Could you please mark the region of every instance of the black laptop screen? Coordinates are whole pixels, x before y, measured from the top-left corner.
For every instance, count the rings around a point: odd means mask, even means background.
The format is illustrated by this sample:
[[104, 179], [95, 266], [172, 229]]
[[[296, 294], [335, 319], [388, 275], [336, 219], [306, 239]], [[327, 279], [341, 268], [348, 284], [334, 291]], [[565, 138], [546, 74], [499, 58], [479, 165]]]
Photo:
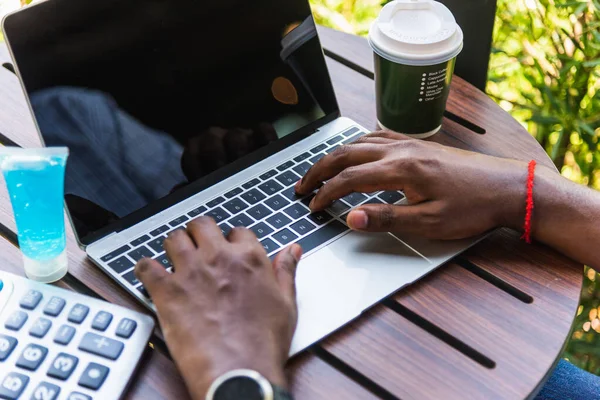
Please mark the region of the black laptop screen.
[[84, 243], [116, 223], [122, 228], [207, 186], [197, 184], [211, 175], [214, 182], [269, 154], [265, 149], [275, 149], [284, 137], [290, 138], [337, 112], [337, 105], [307, 0], [204, 0], [85, 0], [48, 0], [7, 18], [3, 25], [45, 143], [49, 146], [68, 146], [70, 151], [65, 184], [66, 200], [79, 237]]

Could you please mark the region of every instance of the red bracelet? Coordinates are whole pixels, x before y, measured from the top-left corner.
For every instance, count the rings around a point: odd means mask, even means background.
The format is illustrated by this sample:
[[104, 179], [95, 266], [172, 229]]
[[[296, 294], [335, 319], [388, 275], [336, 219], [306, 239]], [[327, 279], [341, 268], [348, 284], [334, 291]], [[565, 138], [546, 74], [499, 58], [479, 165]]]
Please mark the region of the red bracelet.
[[524, 233], [522, 237], [527, 244], [531, 243], [531, 229], [532, 216], [534, 205], [533, 195], [534, 181], [536, 162], [535, 160], [531, 160], [528, 165], [527, 189], [526, 206], [526, 211], [524, 223]]

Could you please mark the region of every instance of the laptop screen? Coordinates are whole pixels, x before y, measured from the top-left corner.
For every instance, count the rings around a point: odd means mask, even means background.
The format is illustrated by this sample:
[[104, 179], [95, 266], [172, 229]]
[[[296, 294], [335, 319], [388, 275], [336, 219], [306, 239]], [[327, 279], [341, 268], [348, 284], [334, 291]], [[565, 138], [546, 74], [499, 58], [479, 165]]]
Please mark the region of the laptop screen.
[[70, 150], [65, 182], [66, 202], [80, 239], [84, 244], [108, 231], [123, 229], [236, 172], [292, 142], [301, 139], [339, 112], [307, 0], [270, 1], [210, 0], [201, 1], [131, 0], [48, 0], [6, 18], [4, 28], [45, 144], [49, 146], [67, 146]]

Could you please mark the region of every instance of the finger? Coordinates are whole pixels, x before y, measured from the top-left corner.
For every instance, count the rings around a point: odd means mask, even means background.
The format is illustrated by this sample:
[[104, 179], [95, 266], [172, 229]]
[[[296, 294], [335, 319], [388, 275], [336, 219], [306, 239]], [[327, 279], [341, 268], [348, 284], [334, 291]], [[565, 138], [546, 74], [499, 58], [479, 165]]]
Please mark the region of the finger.
[[163, 283], [165, 279], [169, 277], [170, 275], [159, 262], [156, 261], [149, 258], [144, 258], [138, 261], [134, 269], [134, 274], [142, 283], [150, 296], [154, 302], [158, 301], [162, 298], [161, 293], [165, 286]]
[[198, 249], [202, 250], [200, 254], [212, 255], [221, 249], [227, 242], [221, 230], [212, 218], [205, 216], [201, 216], [188, 223], [187, 227], [187, 231], [192, 239], [195, 243]]
[[319, 189], [309, 206], [312, 211], [318, 211], [324, 209], [334, 201], [354, 192], [361, 193], [368, 193], [383, 190], [402, 190], [405, 182], [405, 176], [401, 167], [395, 168], [387, 168], [380, 162], [375, 162], [347, 168], [331, 179]]
[[295, 302], [296, 300], [296, 294], [295, 279], [297, 266], [302, 256], [302, 248], [297, 244], [293, 244], [282, 251], [276, 256], [273, 262], [273, 266], [275, 270], [276, 278], [282, 292], [290, 301]]
[[183, 262], [183, 255], [192, 251], [196, 250], [196, 246], [192, 239], [186, 230], [182, 229], [177, 229], [169, 234], [164, 243], [164, 248], [168, 257], [174, 265], [178, 265]]
[[257, 242], [257, 238], [255, 234], [250, 230], [243, 227], [234, 227], [230, 232], [227, 238], [230, 242], [234, 243], [247, 242]]
[[347, 218], [347, 222], [350, 228], [357, 231], [380, 232], [396, 232], [417, 233], [421, 231], [423, 218], [421, 218], [423, 208], [426, 207], [425, 203], [414, 205], [382, 205], [374, 204], [361, 206], [350, 212]]
[[332, 153], [322, 158], [314, 165], [309, 170], [295, 188], [298, 194], [307, 194], [319, 187], [321, 183], [335, 176], [348, 167], [374, 161], [382, 157], [385, 148], [375, 144], [357, 144], [353, 145], [347, 145], [341, 146]]

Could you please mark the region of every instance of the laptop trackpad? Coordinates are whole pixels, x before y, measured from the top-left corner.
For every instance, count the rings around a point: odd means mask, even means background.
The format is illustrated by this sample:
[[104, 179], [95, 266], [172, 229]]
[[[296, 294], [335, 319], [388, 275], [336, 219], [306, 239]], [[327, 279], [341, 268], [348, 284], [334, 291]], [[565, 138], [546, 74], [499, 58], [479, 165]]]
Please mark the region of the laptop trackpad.
[[291, 350], [292, 355], [305, 348], [356, 317], [366, 308], [433, 269], [435, 266], [388, 233], [374, 234], [351, 232], [345, 236], [303, 259], [298, 268], [296, 281], [299, 312], [299, 319]]

